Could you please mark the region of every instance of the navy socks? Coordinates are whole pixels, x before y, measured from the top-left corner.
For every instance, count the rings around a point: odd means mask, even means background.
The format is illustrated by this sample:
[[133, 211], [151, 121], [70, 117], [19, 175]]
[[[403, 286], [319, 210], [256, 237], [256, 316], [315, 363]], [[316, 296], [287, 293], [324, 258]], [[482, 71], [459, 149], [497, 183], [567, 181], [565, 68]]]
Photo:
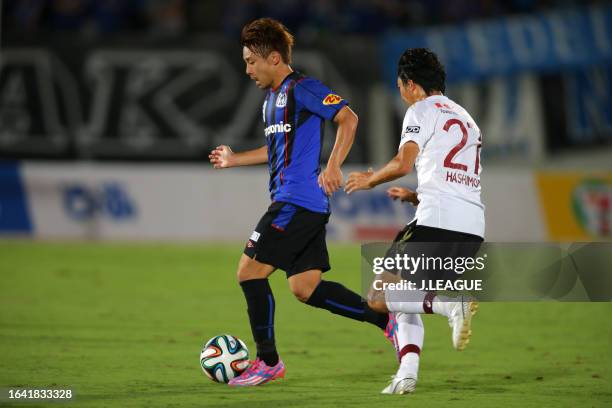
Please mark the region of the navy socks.
[[377, 326], [384, 330], [388, 321], [388, 314], [375, 312], [362, 300], [361, 296], [336, 282], [326, 281], [321, 281], [306, 303], [312, 306], [325, 309], [335, 314], [341, 315], [355, 320], [368, 322]]
[[267, 279], [254, 279], [241, 282], [240, 284], [245, 296], [248, 308], [248, 313], [252, 332], [257, 348], [257, 356], [261, 359], [269, 366], [273, 366], [277, 364], [279, 359], [275, 344], [274, 331], [274, 318], [275, 304], [273, 295]]

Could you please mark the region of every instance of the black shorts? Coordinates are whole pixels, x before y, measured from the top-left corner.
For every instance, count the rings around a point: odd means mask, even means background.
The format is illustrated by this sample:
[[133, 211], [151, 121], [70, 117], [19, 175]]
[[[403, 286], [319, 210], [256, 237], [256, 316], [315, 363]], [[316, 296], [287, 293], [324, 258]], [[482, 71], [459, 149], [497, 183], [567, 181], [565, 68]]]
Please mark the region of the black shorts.
[[[415, 220], [403, 228], [395, 237], [394, 242], [444, 242], [457, 243], [466, 242], [483, 243], [483, 238], [477, 235], [455, 231], [420, 225], [417, 225], [417, 221]], [[474, 247], [469, 245], [465, 245], [465, 247]], [[481, 247], [477, 244], [477, 248]], [[475, 252], [470, 256], [474, 256]]]
[[[393, 257], [397, 254], [407, 254], [413, 257], [426, 257], [446, 259], [451, 258], [474, 258], [480, 249], [483, 238], [477, 235], [419, 225], [414, 221], [405, 227], [397, 234], [391, 247], [387, 252], [386, 257]], [[415, 281], [419, 281], [423, 279], [445, 279], [453, 281], [460, 275], [451, 270], [432, 268], [426, 270], [417, 270], [408, 276], [402, 272], [402, 277]]]
[[326, 227], [330, 214], [317, 213], [291, 203], [279, 202], [273, 202], [260, 220], [245, 247], [244, 254], [253, 259], [285, 271], [288, 277], [309, 270], [318, 269], [325, 273], [330, 269], [328, 253], [326, 243]]

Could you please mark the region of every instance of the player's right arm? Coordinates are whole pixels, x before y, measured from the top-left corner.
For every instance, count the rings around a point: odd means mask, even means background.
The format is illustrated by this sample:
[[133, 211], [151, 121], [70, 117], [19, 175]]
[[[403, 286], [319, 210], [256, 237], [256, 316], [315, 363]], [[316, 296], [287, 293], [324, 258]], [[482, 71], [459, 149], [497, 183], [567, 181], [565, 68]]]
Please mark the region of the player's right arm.
[[233, 167], [244, 166], [266, 163], [268, 162], [268, 147], [265, 145], [257, 149], [247, 151], [238, 153], [234, 153], [229, 146], [221, 145], [213, 149], [209, 155], [209, 158], [211, 163], [215, 169], [220, 169]]
[[326, 195], [330, 196], [339, 189], [343, 182], [341, 167], [351, 148], [354, 140], [358, 121], [357, 115], [347, 106], [348, 102], [327, 87], [319, 81], [312, 78], [305, 78], [296, 84], [294, 94], [297, 101], [302, 104], [309, 111], [326, 120], [330, 120], [337, 124], [336, 140], [325, 169], [319, 174], [318, 183]]

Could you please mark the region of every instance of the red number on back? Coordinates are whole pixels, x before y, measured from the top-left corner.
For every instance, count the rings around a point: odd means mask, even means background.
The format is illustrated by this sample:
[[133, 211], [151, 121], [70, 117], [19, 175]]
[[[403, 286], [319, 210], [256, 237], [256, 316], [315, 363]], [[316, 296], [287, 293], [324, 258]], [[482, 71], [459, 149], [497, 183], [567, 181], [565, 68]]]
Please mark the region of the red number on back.
[[448, 131], [450, 127], [454, 125], [458, 125], [462, 133], [462, 139], [457, 145], [453, 147], [447, 155], [444, 160], [444, 165], [445, 167], [467, 171], [468, 168], [466, 164], [456, 163], [452, 161], [455, 155], [460, 152], [462, 148], [466, 145], [468, 137], [468, 132], [464, 125], [460, 120], [456, 119], [450, 119], [444, 124], [443, 130]]

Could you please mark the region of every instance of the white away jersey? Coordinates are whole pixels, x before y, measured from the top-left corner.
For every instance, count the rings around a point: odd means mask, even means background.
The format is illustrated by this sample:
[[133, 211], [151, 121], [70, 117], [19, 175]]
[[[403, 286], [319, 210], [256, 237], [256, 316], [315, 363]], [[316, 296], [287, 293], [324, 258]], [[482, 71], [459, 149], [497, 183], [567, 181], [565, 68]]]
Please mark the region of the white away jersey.
[[480, 177], [482, 170], [480, 159], [481, 134], [479, 128], [466, 110], [445, 96], [441, 95], [434, 95], [413, 104], [407, 111], [403, 122], [400, 149], [407, 141], [413, 141], [420, 147], [415, 163], [418, 180], [417, 194], [419, 201], [416, 212], [417, 225], [421, 225], [472, 234], [484, 237], [485, 222], [484, 217], [484, 207], [480, 199], [481, 186]]

